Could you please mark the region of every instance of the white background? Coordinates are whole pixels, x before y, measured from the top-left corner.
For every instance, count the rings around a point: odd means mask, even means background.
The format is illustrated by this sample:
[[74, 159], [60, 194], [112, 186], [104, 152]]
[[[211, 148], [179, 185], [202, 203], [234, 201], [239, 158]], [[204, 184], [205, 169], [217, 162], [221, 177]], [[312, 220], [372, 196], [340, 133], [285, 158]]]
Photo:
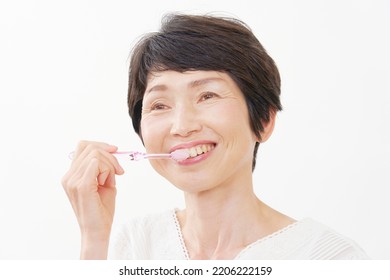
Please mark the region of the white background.
[[[199, 13], [211, 12], [240, 18], [250, 26], [278, 65], [282, 78], [282, 102], [285, 110], [279, 114], [274, 134], [269, 141], [260, 147], [258, 165], [254, 173], [256, 193], [269, 205], [295, 218], [312, 217], [354, 240], [374, 259], [390, 259], [389, 187], [390, 125], [389, 44], [390, 6], [389, 1], [241, 1], [64, 1], [0, 1], [0, 120], [1, 124], [0, 189], [0, 259], [77, 259], [79, 255], [79, 234], [77, 222], [60, 182], [70, 163], [67, 157], [81, 138], [115, 144], [123, 150], [142, 150], [142, 145], [132, 129], [126, 106], [128, 57], [132, 45], [143, 33], [158, 30], [162, 14], [172, 11]], [[153, 172], [148, 162], [124, 162], [126, 173], [118, 179], [117, 220], [176, 207], [183, 207], [182, 194]]]

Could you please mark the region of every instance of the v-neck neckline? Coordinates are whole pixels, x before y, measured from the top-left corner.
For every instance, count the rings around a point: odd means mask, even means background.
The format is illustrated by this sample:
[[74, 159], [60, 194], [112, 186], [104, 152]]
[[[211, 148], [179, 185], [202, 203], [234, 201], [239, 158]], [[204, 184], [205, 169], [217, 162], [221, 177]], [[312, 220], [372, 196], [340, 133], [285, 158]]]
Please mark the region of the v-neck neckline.
[[[252, 248], [259, 244], [267, 241], [286, 232], [300, 224], [303, 220], [299, 220], [291, 223], [272, 233], [258, 239], [244, 247], [232, 260], [235, 260], [240, 259], [241, 256]], [[175, 208], [172, 214], [174, 221], [176, 229], [177, 236], [179, 240], [184, 256], [185, 260], [191, 260], [190, 255], [186, 246], [179, 221], [177, 215], [177, 211], [179, 210]]]

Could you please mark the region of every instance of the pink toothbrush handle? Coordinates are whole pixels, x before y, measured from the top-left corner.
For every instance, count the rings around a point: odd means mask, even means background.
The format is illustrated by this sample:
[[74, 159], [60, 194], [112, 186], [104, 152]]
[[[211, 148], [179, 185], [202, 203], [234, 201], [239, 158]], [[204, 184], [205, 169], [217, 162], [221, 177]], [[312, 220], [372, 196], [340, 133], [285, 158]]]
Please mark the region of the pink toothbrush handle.
[[[133, 152], [123, 151], [119, 151], [111, 154], [113, 154], [113, 155], [134, 161], [138, 161], [144, 159], [168, 159], [172, 158], [172, 155], [170, 154], [149, 154], [141, 152]], [[74, 155], [74, 151], [69, 154], [69, 158], [72, 159], [73, 159]]]
[[[171, 158], [171, 155], [169, 154], [148, 154], [140, 152], [129, 152], [131, 153], [127, 153], [129, 155], [130, 159], [136, 161], [144, 159], [152, 159]], [[124, 152], [125, 153], [126, 155], [126, 152]]]

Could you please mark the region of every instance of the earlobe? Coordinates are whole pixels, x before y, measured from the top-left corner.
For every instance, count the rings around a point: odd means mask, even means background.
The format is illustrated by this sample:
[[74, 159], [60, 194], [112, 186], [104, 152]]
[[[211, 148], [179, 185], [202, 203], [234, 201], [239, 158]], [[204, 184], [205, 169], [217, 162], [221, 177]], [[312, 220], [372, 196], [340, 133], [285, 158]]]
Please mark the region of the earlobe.
[[270, 118], [268, 122], [262, 122], [263, 127], [263, 131], [260, 133], [261, 137], [260, 143], [266, 142], [270, 137], [271, 136], [274, 129], [275, 124], [276, 112], [275, 110], [271, 108], [270, 111]]

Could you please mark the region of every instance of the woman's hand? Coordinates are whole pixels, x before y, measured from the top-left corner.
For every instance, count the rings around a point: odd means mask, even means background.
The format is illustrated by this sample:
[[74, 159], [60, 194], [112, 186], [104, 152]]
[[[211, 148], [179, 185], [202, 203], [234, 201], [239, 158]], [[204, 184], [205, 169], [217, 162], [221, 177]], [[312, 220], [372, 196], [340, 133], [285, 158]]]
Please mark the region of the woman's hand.
[[117, 147], [103, 143], [97, 142], [81, 141], [76, 149], [70, 169], [64, 176], [62, 180], [62, 184], [67, 194], [77, 218], [81, 232], [81, 259], [103, 259], [107, 257], [109, 239], [114, 216], [116, 189], [115, 175], [122, 175], [124, 171], [115, 157], [111, 154], [117, 150]]

